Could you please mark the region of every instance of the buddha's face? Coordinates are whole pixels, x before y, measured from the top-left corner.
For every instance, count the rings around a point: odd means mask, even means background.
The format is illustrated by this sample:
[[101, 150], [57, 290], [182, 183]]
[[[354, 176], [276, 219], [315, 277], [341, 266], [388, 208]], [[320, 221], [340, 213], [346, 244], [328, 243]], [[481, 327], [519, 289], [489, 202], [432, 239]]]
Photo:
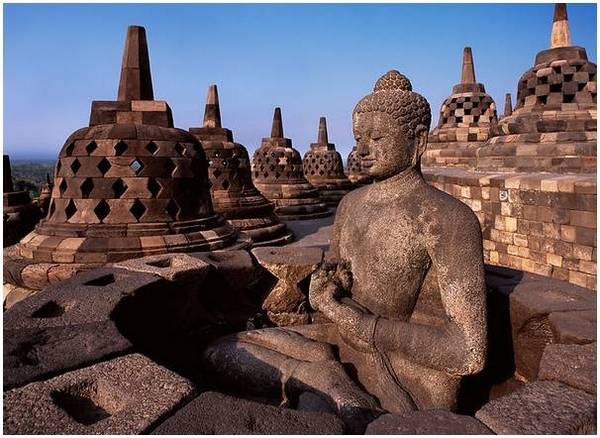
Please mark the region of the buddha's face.
[[379, 180], [386, 179], [401, 172], [406, 169], [416, 166], [424, 149], [427, 139], [427, 129], [419, 130], [415, 138], [411, 138], [402, 131], [398, 122], [387, 113], [379, 112], [368, 112], [366, 113], [355, 113], [353, 119], [353, 131], [357, 146], [357, 152], [365, 172]]

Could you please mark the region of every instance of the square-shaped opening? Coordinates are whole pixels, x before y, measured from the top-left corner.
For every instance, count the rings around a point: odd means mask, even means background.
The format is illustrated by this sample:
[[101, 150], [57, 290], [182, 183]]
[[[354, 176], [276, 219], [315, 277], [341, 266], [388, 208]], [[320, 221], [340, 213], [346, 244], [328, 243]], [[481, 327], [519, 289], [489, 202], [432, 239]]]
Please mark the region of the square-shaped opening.
[[52, 391], [51, 397], [55, 405], [66, 412], [72, 419], [81, 424], [88, 425], [96, 423], [109, 417], [124, 409], [127, 405], [127, 397], [121, 392], [112, 387], [103, 380], [90, 379], [81, 381], [61, 389]]

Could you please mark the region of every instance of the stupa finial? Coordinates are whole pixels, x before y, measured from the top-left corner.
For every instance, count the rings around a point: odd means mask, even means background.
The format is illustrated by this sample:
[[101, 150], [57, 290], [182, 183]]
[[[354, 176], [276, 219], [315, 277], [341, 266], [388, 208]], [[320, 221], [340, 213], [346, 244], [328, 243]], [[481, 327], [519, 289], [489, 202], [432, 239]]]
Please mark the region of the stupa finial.
[[572, 46], [570, 30], [568, 20], [566, 5], [565, 3], [556, 3], [555, 7], [551, 35], [551, 48], [566, 47]]
[[326, 119], [325, 117], [320, 117], [318, 134], [318, 138], [317, 142], [320, 144], [328, 144], [328, 135]]
[[506, 93], [505, 96], [505, 102], [504, 113], [503, 115], [504, 117], [512, 115], [512, 104], [511, 95], [510, 93]]
[[203, 126], [206, 128], [222, 128], [221, 121], [219, 99], [218, 94], [217, 85], [213, 84], [209, 86], [205, 109]]
[[281, 111], [280, 107], [276, 107], [274, 111], [274, 113], [271, 134], [271, 138], [284, 138], [283, 126], [282, 121]]
[[142, 100], [154, 100], [149, 58], [145, 29], [140, 26], [128, 26], [127, 35], [124, 49], [119, 87], [117, 100], [121, 101]]
[[465, 47], [463, 51], [463, 60], [462, 69], [461, 84], [471, 84], [476, 83], [474, 66], [472, 54], [472, 51], [470, 47]]

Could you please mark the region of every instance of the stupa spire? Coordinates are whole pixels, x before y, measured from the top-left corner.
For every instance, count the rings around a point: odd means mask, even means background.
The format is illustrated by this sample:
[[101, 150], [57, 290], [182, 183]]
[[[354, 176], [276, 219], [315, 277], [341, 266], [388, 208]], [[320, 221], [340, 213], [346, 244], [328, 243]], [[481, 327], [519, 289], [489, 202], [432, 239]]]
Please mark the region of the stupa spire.
[[570, 30], [568, 20], [566, 5], [565, 3], [557, 3], [555, 5], [551, 36], [551, 48], [566, 47], [572, 46]]
[[512, 114], [512, 104], [511, 95], [510, 93], [506, 93], [505, 98], [505, 102], [504, 113], [503, 115], [504, 117], [509, 116]]
[[117, 100], [121, 101], [142, 100], [154, 100], [149, 58], [145, 29], [140, 26], [129, 26], [127, 32], [127, 36], [124, 49]]
[[474, 66], [472, 54], [472, 51], [470, 47], [465, 47], [463, 51], [463, 60], [462, 69], [461, 84], [471, 84], [476, 83]]
[[328, 144], [328, 135], [326, 119], [325, 117], [320, 117], [318, 135], [318, 141], [316, 141], [320, 144]]
[[209, 86], [205, 109], [203, 126], [206, 128], [222, 128], [221, 121], [220, 108], [218, 94], [217, 85], [213, 84]]
[[274, 111], [274, 113], [271, 134], [271, 138], [284, 138], [284, 134], [282, 120], [281, 111], [280, 107], [276, 107]]

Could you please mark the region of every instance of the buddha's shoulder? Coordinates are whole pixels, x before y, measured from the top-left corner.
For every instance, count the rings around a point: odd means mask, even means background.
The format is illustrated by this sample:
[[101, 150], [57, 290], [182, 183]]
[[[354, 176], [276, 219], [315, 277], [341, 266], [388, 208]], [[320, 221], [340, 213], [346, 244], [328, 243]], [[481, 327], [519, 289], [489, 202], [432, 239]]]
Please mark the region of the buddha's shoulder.
[[425, 208], [439, 216], [444, 217], [447, 223], [452, 222], [450, 218], [463, 223], [471, 223], [479, 225], [477, 217], [470, 207], [465, 204], [451, 195], [431, 185], [427, 184], [427, 187], [423, 194], [422, 201]]

